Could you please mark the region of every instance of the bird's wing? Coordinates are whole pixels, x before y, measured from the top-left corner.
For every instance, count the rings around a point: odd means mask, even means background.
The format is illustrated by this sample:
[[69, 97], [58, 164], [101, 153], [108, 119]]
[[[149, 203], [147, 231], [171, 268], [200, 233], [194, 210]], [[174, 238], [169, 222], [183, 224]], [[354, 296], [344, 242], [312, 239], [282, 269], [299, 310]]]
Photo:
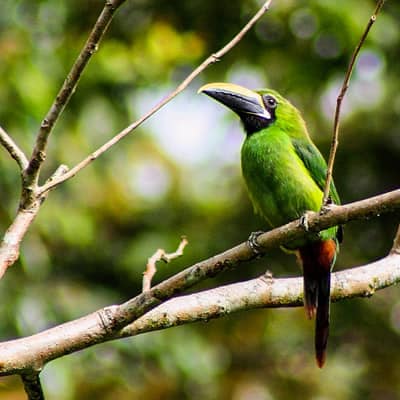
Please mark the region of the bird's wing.
[[[294, 139], [293, 144], [295, 150], [297, 154], [304, 164], [313, 179], [321, 190], [323, 191], [324, 189], [326, 178], [327, 166], [325, 161], [323, 157], [319, 151], [313, 143], [304, 140]], [[340, 204], [340, 199], [336, 189], [333, 181], [332, 180], [330, 190], [330, 196], [334, 204]]]

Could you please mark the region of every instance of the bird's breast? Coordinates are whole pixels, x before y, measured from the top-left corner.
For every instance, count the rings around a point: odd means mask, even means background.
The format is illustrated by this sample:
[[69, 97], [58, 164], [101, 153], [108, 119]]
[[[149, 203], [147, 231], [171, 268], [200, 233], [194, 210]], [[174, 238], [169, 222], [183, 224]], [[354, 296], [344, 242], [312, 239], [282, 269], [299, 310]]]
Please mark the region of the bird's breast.
[[242, 162], [242, 171], [250, 197], [256, 211], [264, 217], [272, 227], [279, 226], [298, 218], [306, 211], [311, 210], [318, 211], [322, 201], [322, 192], [313, 179], [300, 158], [297, 155], [289, 136], [280, 132], [267, 131], [259, 132], [247, 137], [243, 145], [241, 154]]

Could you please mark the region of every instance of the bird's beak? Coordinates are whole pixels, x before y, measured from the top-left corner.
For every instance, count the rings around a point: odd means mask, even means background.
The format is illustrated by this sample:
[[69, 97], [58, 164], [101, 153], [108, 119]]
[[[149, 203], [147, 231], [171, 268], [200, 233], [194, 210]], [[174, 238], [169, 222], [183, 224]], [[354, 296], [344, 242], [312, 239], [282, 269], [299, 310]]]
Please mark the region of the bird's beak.
[[271, 115], [265, 107], [261, 95], [256, 92], [235, 84], [227, 83], [211, 83], [203, 86], [198, 90], [198, 93], [204, 93], [218, 101], [229, 108], [240, 116], [244, 114], [250, 114], [267, 119], [271, 119]]

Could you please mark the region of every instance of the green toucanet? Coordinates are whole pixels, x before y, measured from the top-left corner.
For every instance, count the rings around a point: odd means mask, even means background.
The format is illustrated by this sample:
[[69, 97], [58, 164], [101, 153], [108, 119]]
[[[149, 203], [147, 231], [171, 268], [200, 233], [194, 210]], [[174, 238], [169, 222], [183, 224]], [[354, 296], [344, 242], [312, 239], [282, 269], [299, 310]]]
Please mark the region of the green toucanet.
[[[318, 211], [321, 207], [327, 167], [324, 159], [310, 138], [304, 121], [299, 111], [287, 100], [275, 91], [269, 89], [253, 91], [234, 84], [224, 83], [212, 83], [204, 86], [199, 90], [226, 106], [237, 114], [241, 119], [246, 135], [241, 151], [242, 173], [254, 208], [268, 223], [272, 227], [277, 227], [304, 216], [307, 211]], [[326, 358], [326, 349], [329, 330], [330, 286], [330, 276], [339, 248], [341, 233], [341, 227], [332, 227], [321, 232], [286, 245], [287, 250], [295, 251], [302, 266], [304, 279], [304, 303], [308, 318], [316, 317], [315, 338], [315, 346], [317, 365], [322, 368]], [[330, 188], [330, 198], [333, 203], [339, 204], [340, 200], [333, 182]]]

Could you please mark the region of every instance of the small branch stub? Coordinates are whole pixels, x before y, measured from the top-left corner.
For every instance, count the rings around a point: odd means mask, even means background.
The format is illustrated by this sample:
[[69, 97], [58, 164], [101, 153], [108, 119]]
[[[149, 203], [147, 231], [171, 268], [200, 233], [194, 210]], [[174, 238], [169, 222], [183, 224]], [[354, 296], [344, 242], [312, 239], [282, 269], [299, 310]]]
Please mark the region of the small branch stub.
[[188, 243], [187, 237], [182, 236], [181, 241], [176, 251], [172, 253], [166, 253], [164, 249], [159, 249], [149, 258], [147, 263], [145, 272], [143, 273], [143, 277], [142, 292], [150, 291], [151, 285], [152, 279], [157, 271], [156, 263], [161, 260], [168, 264], [170, 261], [183, 255], [184, 249]]

